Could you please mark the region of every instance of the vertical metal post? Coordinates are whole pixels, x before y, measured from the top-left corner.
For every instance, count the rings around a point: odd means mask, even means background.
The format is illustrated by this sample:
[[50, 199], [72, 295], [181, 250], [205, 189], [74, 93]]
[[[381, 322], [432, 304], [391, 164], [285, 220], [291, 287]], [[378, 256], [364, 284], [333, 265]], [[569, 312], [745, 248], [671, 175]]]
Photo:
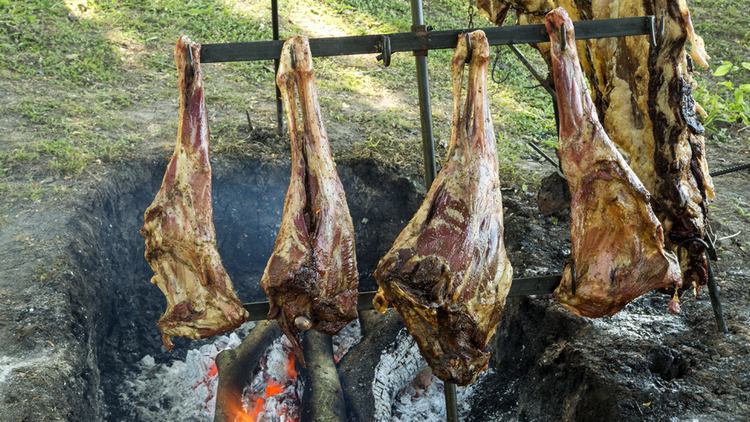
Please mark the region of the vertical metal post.
[[[427, 51], [414, 51], [415, 55], [420, 113], [421, 128], [426, 188], [429, 189], [436, 175], [434, 143], [432, 125], [428, 70], [427, 65]], [[456, 384], [445, 382], [444, 388], [447, 422], [458, 422], [456, 391]], [[411, 0], [412, 26], [412, 32], [426, 31], [421, 0]]]
[[456, 384], [446, 382], [444, 385], [444, 390], [446, 409], [447, 422], [458, 422], [457, 398], [456, 391]]
[[[429, 189], [436, 175], [434, 140], [433, 136], [427, 60], [427, 51], [414, 51], [415, 55], [420, 113], [421, 128], [426, 188]], [[444, 388], [447, 422], [458, 422], [456, 390], [455, 384], [446, 382]], [[421, 0], [411, 0], [412, 26], [412, 32], [426, 31]]]
[[[427, 51], [418, 51], [414, 52], [416, 65], [421, 127], [426, 187], [429, 189], [436, 175], [434, 144], [432, 125], [428, 70], [427, 65]], [[412, 26], [412, 32], [424, 31], [424, 21], [422, 4], [422, 0], [411, 0]]]
[[719, 329], [724, 335], [728, 335], [729, 331], [725, 321], [719, 296], [719, 289], [715, 279], [710, 259], [707, 259], [708, 281], [708, 287], [709, 295], [716, 321]]
[[[283, 132], [283, 107], [281, 99], [281, 93], [275, 82], [275, 75], [277, 74], [279, 66], [279, 59], [274, 59], [274, 85], [276, 89], [276, 106], [277, 128], [277, 133], [282, 136]], [[272, 16], [272, 32], [273, 40], [279, 40], [279, 30], [278, 7], [278, 0], [271, 0]]]

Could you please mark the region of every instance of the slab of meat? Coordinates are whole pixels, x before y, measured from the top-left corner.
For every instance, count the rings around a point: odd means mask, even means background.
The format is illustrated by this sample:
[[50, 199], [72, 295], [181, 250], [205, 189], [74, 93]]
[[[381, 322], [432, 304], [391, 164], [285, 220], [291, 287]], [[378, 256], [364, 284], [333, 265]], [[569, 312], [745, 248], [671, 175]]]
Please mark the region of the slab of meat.
[[[649, 194], [603, 130], [586, 86], [583, 74], [578, 62], [572, 23], [564, 9], [558, 7], [547, 14], [545, 24], [551, 39], [551, 60], [560, 117], [559, 153], [563, 172], [567, 179], [571, 194], [571, 237], [573, 264], [566, 265], [561, 283], [554, 293], [557, 299], [573, 313], [590, 317], [600, 317], [614, 314], [635, 298], [654, 289], [679, 287], [681, 281], [677, 257], [665, 248], [663, 229], [651, 207]], [[566, 49], [562, 50], [562, 27], [566, 29]]]
[[655, 168], [657, 176], [655, 190], [658, 199], [655, 203], [655, 209], [662, 219], [670, 242], [678, 253], [683, 271], [685, 289], [697, 289], [708, 282], [708, 272], [706, 257], [700, 244], [690, 239], [703, 239], [706, 232], [708, 203], [715, 195], [705, 156], [704, 129], [696, 116], [696, 104], [691, 95], [693, 80], [689, 73], [684, 43], [690, 38], [692, 45], [691, 56], [696, 63], [706, 65], [707, 56], [701, 39], [695, 35], [690, 16], [685, 0], [672, 1], [656, 0], [654, 4], [657, 22], [663, 17], [665, 21], [664, 35], [659, 40], [659, 47], [651, 50], [648, 60], [648, 66], [651, 71], [648, 99], [655, 140]]
[[[318, 103], [308, 39], [295, 36], [284, 43], [277, 78], [288, 122], [291, 145], [291, 180], [286, 196], [281, 224], [272, 255], [267, 264], [261, 283], [270, 300], [269, 318], [278, 320], [284, 332], [293, 344], [297, 360], [304, 364], [299, 338], [299, 332], [312, 328], [328, 334], [335, 334], [349, 322], [357, 317], [357, 300], [358, 274], [356, 262], [354, 231], [344, 191], [333, 160]], [[295, 88], [300, 102], [295, 101]]]
[[[145, 212], [141, 233], [146, 240], [145, 257], [155, 274], [151, 281], [160, 288], [167, 300], [167, 309], [157, 323], [165, 346], [171, 350], [170, 336], [180, 336], [194, 339], [203, 338], [236, 328], [246, 320], [247, 314], [233, 288], [232, 283], [223, 266], [217, 249], [211, 199], [211, 168], [209, 160], [209, 133], [200, 65], [200, 45], [191, 43], [185, 36], [177, 42], [174, 52], [178, 74], [178, 85], [180, 98], [179, 121], [176, 146], [155, 199]], [[187, 50], [192, 49], [192, 62]]]
[[[603, 19], [655, 15], [657, 24], [664, 18], [664, 35], [657, 35], [658, 46], [652, 46], [648, 36], [624, 37], [578, 41], [579, 61], [590, 83], [593, 100], [604, 128], [626, 158], [629, 164], [651, 194], [653, 207], [664, 226], [667, 245], [678, 253], [683, 272], [684, 289], [701, 286], [707, 282], [707, 270], [705, 258], [698, 243], [685, 240], [704, 237], [707, 223], [708, 201], [714, 198], [714, 190], [706, 162], [703, 128], [696, 117], [696, 105], [691, 92], [694, 83], [690, 74], [685, 46], [687, 40], [691, 45], [690, 55], [694, 62], [704, 67], [708, 65], [703, 40], [695, 34], [686, 0], [600, 0], [588, 1], [566, 0], [478, 0], [477, 5], [495, 24], [502, 24], [509, 10], [515, 10], [520, 23], [540, 23], [547, 12], [558, 6], [564, 7], [573, 20]], [[550, 61], [549, 43], [535, 45], [549, 65]]]
[[[380, 286], [373, 305], [382, 313], [390, 302], [402, 316], [410, 333], [416, 340], [423, 355], [435, 374], [443, 380], [463, 385], [473, 382], [487, 366], [490, 355], [487, 346], [500, 319], [512, 280], [512, 269], [506, 254], [503, 238], [503, 210], [494, 132], [489, 110], [486, 86], [489, 46], [482, 30], [469, 34], [470, 46], [464, 36], [460, 36], [452, 64], [453, 94], [453, 122], [447, 161], [430, 188], [424, 201], [415, 215], [397, 238], [390, 250], [380, 261], [374, 276]], [[462, 112], [460, 103], [464, 64], [470, 54], [470, 61], [466, 102]]]

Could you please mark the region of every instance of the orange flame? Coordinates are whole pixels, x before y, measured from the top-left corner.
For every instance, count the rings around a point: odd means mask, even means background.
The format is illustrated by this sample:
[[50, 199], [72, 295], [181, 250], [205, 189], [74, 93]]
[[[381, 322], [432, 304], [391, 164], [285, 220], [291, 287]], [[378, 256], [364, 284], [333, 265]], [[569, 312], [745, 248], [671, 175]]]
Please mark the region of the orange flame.
[[[265, 399], [278, 395], [283, 393], [285, 389], [283, 385], [270, 379], [265, 389], [264, 398], [257, 398], [250, 409], [246, 410], [241, 406], [233, 405], [231, 409], [232, 419], [233, 422], [257, 422], [259, 416], [265, 409]], [[286, 368], [288, 380], [292, 382], [296, 381], [298, 375], [294, 355], [290, 353]], [[209, 377], [215, 376], [218, 371], [214, 362], [207, 373]], [[288, 419], [294, 422], [298, 421], [295, 419]]]
[[218, 372], [217, 364], [214, 362], [213, 361], [208, 371], [207, 376], [208, 378], [212, 378], [216, 376]]
[[256, 403], [254, 407], [250, 413], [248, 413], [244, 410], [242, 406], [236, 403], [232, 403], [228, 408], [229, 414], [228, 420], [235, 422], [256, 422], [259, 413], [262, 411], [264, 402], [262, 398], [255, 402]]
[[247, 414], [249, 417], [249, 422], [255, 422], [258, 416], [264, 409], [264, 404], [265, 400], [262, 398], [257, 398], [254, 406], [252, 410]]
[[279, 394], [283, 392], [284, 390], [283, 385], [279, 384], [272, 381], [266, 386], [265, 393], [265, 397], [268, 398]]
[[287, 367], [287, 374], [288, 378], [292, 381], [296, 380], [297, 376], [297, 373], [295, 359], [294, 355], [290, 353], [288, 362]]

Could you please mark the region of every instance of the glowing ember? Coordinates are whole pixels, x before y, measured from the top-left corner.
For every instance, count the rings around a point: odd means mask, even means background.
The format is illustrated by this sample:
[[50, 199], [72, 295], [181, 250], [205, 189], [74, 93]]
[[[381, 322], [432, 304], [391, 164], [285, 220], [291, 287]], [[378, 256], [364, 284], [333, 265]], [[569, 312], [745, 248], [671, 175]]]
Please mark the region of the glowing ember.
[[296, 379], [297, 377], [296, 363], [295, 360], [294, 355], [290, 354], [289, 354], [288, 358], [287, 371], [287, 377], [290, 379]]
[[[282, 336], [271, 344], [260, 361], [253, 379], [249, 386], [245, 387], [242, 393], [242, 406], [232, 409], [235, 421], [242, 422], [250, 421], [255, 422], [291, 422], [300, 420], [300, 411], [301, 397], [303, 389], [299, 379], [295, 360], [291, 350], [291, 345], [286, 338]], [[347, 326], [333, 338], [334, 359], [337, 363], [345, 353], [361, 339], [361, 329], [357, 319]]]
[[218, 373], [218, 368], [215, 361], [213, 361], [207, 373], [207, 377], [210, 378], [211, 378], [215, 377]]
[[284, 390], [283, 386], [280, 385], [272, 382], [266, 386], [265, 392], [265, 396], [266, 398], [274, 396], [282, 393]]
[[214, 337], [213, 343], [208, 343], [187, 352], [184, 360], [175, 359], [165, 363], [158, 363], [153, 356], [145, 356], [137, 365], [136, 369], [130, 378], [124, 381], [119, 393], [122, 400], [130, 405], [121, 420], [156, 421], [213, 420], [218, 382], [218, 370], [215, 363], [215, 358], [220, 351], [237, 347], [241, 342], [241, 338], [253, 327], [254, 323], [249, 323], [241, 329], [227, 336]]
[[302, 388], [301, 383], [298, 378], [296, 364], [291, 351], [291, 344], [283, 336], [271, 344], [259, 363], [254, 377], [250, 385], [245, 387], [242, 393], [242, 407], [235, 411], [235, 421], [244, 422], [266, 422], [270, 421], [289, 422], [298, 421], [300, 417], [300, 404]]

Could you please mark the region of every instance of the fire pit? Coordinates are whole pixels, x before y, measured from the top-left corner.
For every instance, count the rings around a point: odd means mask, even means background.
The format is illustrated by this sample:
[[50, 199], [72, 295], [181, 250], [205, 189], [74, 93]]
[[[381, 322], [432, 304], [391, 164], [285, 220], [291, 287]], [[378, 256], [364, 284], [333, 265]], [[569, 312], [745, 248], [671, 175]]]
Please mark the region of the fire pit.
[[[185, 361], [189, 350], [198, 349], [216, 341], [192, 342], [178, 339], [172, 352], [164, 352], [154, 323], [164, 309], [164, 298], [148, 281], [152, 274], [143, 257], [143, 240], [137, 231], [142, 223], [142, 213], [158, 188], [164, 168], [164, 163], [150, 163], [123, 173], [112, 182], [112, 186], [102, 190], [93, 204], [91, 215], [92, 236], [90, 246], [77, 251], [77, 262], [87, 275], [88, 286], [81, 291], [81, 301], [94, 309], [96, 340], [92, 346], [95, 352], [106, 416], [113, 420], [138, 419], [139, 412], [132, 409], [132, 401], [123, 390], [129, 377], [146, 365], [166, 365], [176, 360]], [[280, 162], [271, 163], [248, 160], [241, 162], [227, 161], [215, 165], [214, 174], [215, 221], [222, 258], [243, 301], [256, 301], [266, 298], [258, 284], [276, 236], [289, 176], [288, 163]], [[338, 163], [343, 182], [350, 193], [348, 200], [357, 231], [357, 246], [362, 289], [374, 289], [375, 285], [370, 276], [372, 269], [419, 204], [420, 196], [414, 184], [364, 160]], [[154, 407], [169, 407], [178, 403], [158, 402], [149, 397], [147, 401]], [[218, 341], [223, 347], [232, 341], [228, 339]]]
[[[163, 159], [115, 168], [79, 213], [71, 230], [75, 240], [70, 246], [69, 283], [61, 285], [71, 303], [73, 322], [60, 326], [76, 335], [77, 342], [52, 357], [76, 372], [65, 378], [41, 368], [47, 376], [37, 376], [33, 356], [0, 373], [16, 393], [7, 395], [0, 413], [46, 415], [56, 411], [68, 420], [211, 420], [215, 407], [243, 406], [252, 413], [262, 399], [264, 413], [273, 407], [292, 419], [315, 420], [318, 411], [327, 410], [343, 420], [435, 420], [443, 417], [442, 384], [427, 371], [398, 315], [360, 311], [360, 329], [331, 341], [324, 336], [308, 335], [305, 346], [325, 363], [323, 370], [312, 357], [307, 370], [289, 364], [286, 353], [269, 356], [269, 348], [284, 351], [280, 334], [274, 323], [248, 324], [236, 332], [197, 342], [178, 339], [173, 352], [163, 352], [155, 322], [164, 308], [163, 296], [148, 280], [152, 274], [143, 258], [143, 241], [138, 233], [143, 211], [158, 188], [164, 167]], [[639, 420], [643, 415], [664, 416], [695, 403], [693, 391], [700, 391], [698, 382], [690, 379], [692, 330], [684, 318], [664, 314], [667, 296], [651, 295], [640, 299], [613, 318], [593, 322], [569, 315], [547, 298], [510, 298], [495, 340], [490, 370], [474, 386], [457, 391], [459, 416], [468, 421], [564, 418]], [[246, 160], [238, 161], [220, 157], [214, 165], [215, 219], [223, 260], [244, 302], [263, 300], [264, 296], [257, 284], [276, 234], [289, 174], [287, 161]], [[369, 274], [422, 199], [416, 184], [374, 161], [340, 159], [337, 165], [347, 192], [357, 236], [362, 291], [375, 288]], [[556, 273], [568, 253], [566, 216], [540, 217], [531, 191], [505, 190], [506, 244], [518, 278]], [[229, 399], [217, 397], [219, 384], [233, 377], [218, 377], [222, 366], [244, 366]], [[707, 301], [686, 303], [686, 313], [701, 312], [712, 322]], [[38, 304], [22, 318], [40, 317]], [[652, 398], [662, 396], [672, 399], [656, 402]], [[341, 346], [352, 347], [343, 356]], [[606, 398], [621, 397], [616, 403]]]
[[[425, 365], [395, 312], [382, 316], [372, 311], [361, 312], [361, 342], [358, 330], [335, 340], [335, 348], [328, 339], [307, 337], [313, 351], [330, 363], [327, 370], [339, 374], [333, 384], [312, 388], [321, 380], [306, 369], [292, 376], [293, 361], [280, 364], [288, 369], [283, 377], [257, 377], [261, 366], [272, 366], [271, 348], [283, 349], [278, 328], [263, 333], [251, 323], [234, 334], [197, 342], [176, 339], [174, 351], [164, 352], [154, 323], [164, 309], [163, 296], [148, 281], [152, 274], [143, 257], [143, 241], [137, 231], [142, 223], [142, 213], [160, 184], [164, 162], [141, 163], [119, 172], [100, 189], [81, 224], [87, 231], [86, 240], [74, 250], [76, 261], [86, 279], [74, 296], [92, 326], [90, 379], [95, 407], [81, 414], [113, 420], [159, 420], [192, 417], [211, 418], [217, 401], [218, 408], [244, 405], [250, 413], [283, 391], [299, 396], [293, 414], [308, 420], [315, 410], [313, 397], [324, 397], [331, 392], [339, 398], [337, 412], [359, 420], [419, 417], [430, 417], [441, 412], [442, 383], [424, 371]], [[215, 221], [222, 258], [242, 299], [247, 302], [266, 298], [257, 284], [274, 243], [289, 177], [288, 162], [222, 160], [214, 166]], [[338, 165], [356, 229], [361, 291], [376, 288], [370, 274], [379, 259], [422, 200], [416, 184], [369, 160], [339, 161]], [[529, 205], [520, 205], [509, 191], [506, 214], [509, 248], [516, 256], [518, 275], [538, 275], [555, 271], [549, 262], [562, 259], [559, 244], [543, 244], [526, 235], [544, 230], [534, 220], [535, 213]], [[216, 360], [223, 366], [240, 365], [242, 382], [231, 389], [232, 400], [216, 396], [219, 369]], [[469, 410], [469, 393], [459, 391], [464, 413]], [[552, 227], [562, 240], [565, 227]], [[238, 346], [249, 330], [248, 343]], [[217, 358], [221, 350], [237, 348]], [[352, 347], [346, 356], [340, 350]], [[275, 401], [289, 403], [289, 397]]]

